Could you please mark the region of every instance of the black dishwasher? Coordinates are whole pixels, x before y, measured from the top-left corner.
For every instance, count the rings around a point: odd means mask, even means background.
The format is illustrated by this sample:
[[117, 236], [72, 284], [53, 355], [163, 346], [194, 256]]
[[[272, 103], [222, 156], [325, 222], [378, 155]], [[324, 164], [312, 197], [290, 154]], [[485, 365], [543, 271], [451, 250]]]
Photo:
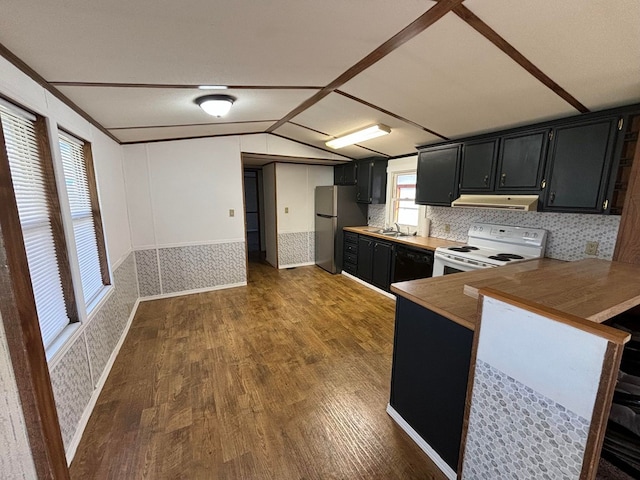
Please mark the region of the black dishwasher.
[[430, 277], [432, 276], [434, 255], [432, 251], [408, 247], [403, 245], [398, 244], [395, 249], [394, 266], [393, 268], [392, 283]]

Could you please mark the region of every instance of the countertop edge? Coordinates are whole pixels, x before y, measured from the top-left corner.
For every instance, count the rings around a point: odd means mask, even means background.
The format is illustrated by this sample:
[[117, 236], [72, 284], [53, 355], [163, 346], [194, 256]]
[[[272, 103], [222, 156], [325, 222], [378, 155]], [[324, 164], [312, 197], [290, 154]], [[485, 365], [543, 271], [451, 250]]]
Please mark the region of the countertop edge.
[[465, 244], [456, 241], [444, 239], [437, 237], [422, 237], [418, 236], [392, 237], [376, 233], [368, 230], [377, 227], [361, 226], [354, 227], [343, 227], [343, 230], [363, 235], [381, 239], [391, 242], [404, 245], [415, 248], [432, 251], [441, 246], [460, 246]]

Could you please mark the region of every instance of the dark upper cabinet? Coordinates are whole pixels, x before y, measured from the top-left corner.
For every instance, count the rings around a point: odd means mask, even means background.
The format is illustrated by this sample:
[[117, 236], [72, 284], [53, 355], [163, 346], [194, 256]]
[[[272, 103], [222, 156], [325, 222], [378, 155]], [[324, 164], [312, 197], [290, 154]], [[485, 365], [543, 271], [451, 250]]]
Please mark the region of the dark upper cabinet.
[[466, 143], [462, 146], [460, 177], [460, 193], [489, 192], [494, 189], [494, 185], [498, 147], [498, 138], [493, 139]]
[[357, 162], [353, 161], [347, 163], [334, 166], [334, 185], [355, 185], [357, 178]]
[[431, 148], [420, 152], [418, 157], [416, 195], [415, 204], [449, 206], [453, 200], [457, 198], [458, 191], [457, 186], [459, 153], [460, 145], [447, 145], [449, 146]]
[[369, 283], [372, 283], [373, 268], [373, 260], [374, 242], [372, 238], [360, 235], [358, 241], [357, 275], [357, 277]]
[[540, 191], [543, 177], [548, 139], [549, 135], [549, 129], [545, 129], [509, 135], [502, 137], [499, 158], [495, 190], [502, 193], [512, 192], [523, 193], [529, 192], [536, 193]]
[[388, 161], [386, 159], [374, 158], [357, 160], [357, 202], [371, 204], [384, 204], [386, 201], [386, 183], [387, 177], [386, 170]]
[[391, 243], [376, 241], [374, 243], [372, 273], [372, 283], [376, 286], [384, 290], [389, 291], [391, 275], [391, 265], [393, 254], [393, 246]]
[[603, 211], [610, 167], [612, 161], [618, 118], [616, 117], [558, 127], [553, 132], [550, 148], [546, 178], [546, 188], [543, 207], [545, 211], [570, 211], [588, 213], [598, 213]]

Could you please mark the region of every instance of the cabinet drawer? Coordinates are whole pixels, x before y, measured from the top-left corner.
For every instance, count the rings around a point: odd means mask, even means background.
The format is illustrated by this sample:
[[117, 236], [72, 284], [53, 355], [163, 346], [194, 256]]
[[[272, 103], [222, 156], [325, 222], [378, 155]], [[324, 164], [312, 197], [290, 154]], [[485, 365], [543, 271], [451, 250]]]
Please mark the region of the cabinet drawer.
[[345, 253], [348, 253], [356, 255], [358, 251], [358, 246], [357, 244], [345, 243], [344, 247], [345, 249]]
[[357, 265], [353, 263], [345, 262], [343, 265], [343, 271], [344, 271], [352, 275], [357, 275]]
[[353, 263], [351, 264], [357, 265], [357, 255], [353, 253], [345, 252], [344, 257], [344, 261], [348, 263]]
[[357, 247], [358, 239], [358, 234], [351, 232], [344, 232], [344, 241], [345, 243], [356, 244]]

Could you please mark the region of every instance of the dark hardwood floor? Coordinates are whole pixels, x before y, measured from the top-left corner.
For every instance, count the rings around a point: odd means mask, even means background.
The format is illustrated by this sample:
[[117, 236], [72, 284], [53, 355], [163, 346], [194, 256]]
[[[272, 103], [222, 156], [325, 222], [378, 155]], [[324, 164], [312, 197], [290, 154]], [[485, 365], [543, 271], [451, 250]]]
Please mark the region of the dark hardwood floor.
[[267, 265], [251, 263], [248, 286], [226, 290], [141, 303], [129, 333], [94, 410], [71, 467], [72, 479], [442, 479], [446, 478], [387, 415], [393, 335], [394, 302], [340, 275], [331, 275], [314, 266], [279, 271]]

